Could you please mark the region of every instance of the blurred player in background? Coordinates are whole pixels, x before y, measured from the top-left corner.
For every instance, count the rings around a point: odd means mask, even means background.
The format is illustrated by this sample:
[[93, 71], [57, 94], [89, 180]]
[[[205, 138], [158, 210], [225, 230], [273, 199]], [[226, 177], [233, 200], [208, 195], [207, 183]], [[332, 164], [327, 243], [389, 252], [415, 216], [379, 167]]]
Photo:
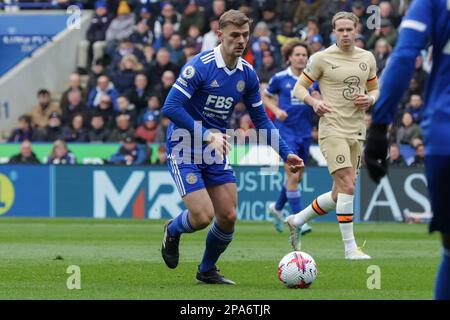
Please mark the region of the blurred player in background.
[[387, 151], [388, 147], [387, 128], [392, 121], [398, 105], [413, 75], [416, 58], [430, 40], [433, 46], [433, 65], [426, 89], [424, 118], [421, 123], [425, 139], [425, 168], [433, 215], [430, 225], [430, 232], [440, 231], [442, 235], [443, 253], [442, 261], [436, 278], [435, 299], [450, 299], [450, 199], [449, 195], [450, 167], [450, 0], [416, 0], [412, 4], [401, 24], [399, 38], [393, 53], [381, 79], [381, 96], [374, 108], [372, 122], [369, 132], [365, 155], [366, 165], [373, 180], [378, 183], [387, 172]]
[[[311, 107], [299, 101], [292, 93], [295, 85], [307, 62], [310, 55], [310, 50], [306, 43], [298, 40], [293, 40], [284, 45], [281, 50], [284, 60], [289, 67], [283, 71], [279, 72], [272, 77], [266, 90], [262, 93], [263, 103], [267, 107], [275, 114], [276, 118], [274, 122], [275, 126], [280, 130], [280, 134], [294, 152], [307, 163], [309, 156], [309, 150], [312, 140], [312, 119], [314, 112]], [[286, 163], [285, 170], [287, 177], [276, 202], [272, 203], [269, 207], [269, 211], [274, 220], [277, 231], [282, 232], [285, 218], [282, 209], [288, 201], [293, 214], [297, 213], [301, 211], [301, 194], [299, 188], [299, 184], [303, 177], [303, 171], [292, 173]], [[304, 234], [311, 231], [311, 227], [306, 223], [296, 231]]]
[[[297, 226], [301, 226], [312, 218], [323, 215], [330, 211], [335, 209], [345, 249], [345, 259], [355, 260], [370, 259], [356, 244], [353, 228], [355, 182], [360, 164], [363, 144], [366, 134], [364, 118], [365, 111], [369, 109], [379, 96], [378, 86], [376, 73], [377, 69], [375, 59], [371, 52], [355, 47], [356, 29], [358, 18], [353, 13], [345, 12], [338, 12], [332, 19], [333, 31], [337, 42], [325, 50], [316, 53], [309, 60], [294, 89], [294, 94], [297, 98], [313, 107], [314, 111], [320, 116], [319, 129], [319, 145], [322, 153], [326, 159], [329, 171], [333, 179], [332, 191], [321, 195], [317, 198], [306, 208], [297, 214], [289, 216], [286, 220], [291, 232], [291, 238], [295, 238]], [[318, 81], [323, 100], [314, 99], [309, 93], [308, 89], [314, 81]], [[297, 241], [291, 244], [296, 249]]]
[[[211, 284], [235, 284], [222, 276], [216, 266], [216, 262], [232, 240], [236, 218], [237, 195], [236, 178], [226, 156], [231, 147], [225, 132], [236, 104], [242, 101], [246, 106], [252, 120], [257, 129], [268, 129], [267, 140], [279, 142], [279, 153], [292, 171], [303, 170], [303, 160], [296, 156], [281, 138], [265, 112], [259, 91], [259, 81], [253, 67], [241, 57], [249, 40], [251, 20], [244, 14], [236, 10], [226, 11], [220, 18], [218, 36], [221, 44], [213, 50], [203, 52], [191, 59], [183, 68], [179, 77], [170, 91], [163, 108], [163, 112], [172, 122], [167, 133], [167, 151], [169, 169], [187, 209], [165, 226], [162, 250], [163, 259], [169, 268], [177, 267], [179, 259], [179, 240], [182, 233], [190, 233], [206, 228], [215, 219], [206, 237], [206, 248], [195, 279], [201, 282]], [[208, 150], [214, 150], [216, 156], [220, 156], [221, 160], [210, 163], [203, 157]], [[203, 137], [203, 143], [197, 146], [191, 137]], [[182, 154], [178, 149], [181, 143], [186, 143]]]

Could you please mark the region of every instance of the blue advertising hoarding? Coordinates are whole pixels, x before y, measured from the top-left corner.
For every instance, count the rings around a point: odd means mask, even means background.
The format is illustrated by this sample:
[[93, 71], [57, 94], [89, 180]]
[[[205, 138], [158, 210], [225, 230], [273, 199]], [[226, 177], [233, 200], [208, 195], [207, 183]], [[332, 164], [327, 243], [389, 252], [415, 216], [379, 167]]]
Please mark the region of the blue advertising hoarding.
[[[57, 217], [133, 218], [166, 219], [177, 216], [184, 208], [182, 200], [178, 193], [176, 186], [165, 166], [135, 167], [89, 166], [75, 167], [55, 167], [55, 212]], [[257, 166], [235, 166], [235, 172], [238, 182], [238, 218], [244, 220], [271, 220], [267, 209], [270, 203], [275, 201], [283, 183], [284, 176], [281, 166], [278, 171], [266, 171]], [[305, 173], [301, 187], [304, 205], [308, 205], [316, 196], [330, 190], [332, 181], [326, 168], [309, 168]], [[334, 213], [320, 218], [320, 220], [328, 220], [335, 221]], [[287, 204], [286, 209], [290, 210]]]
[[64, 14], [12, 14], [10, 15], [1, 15], [0, 22], [0, 76], [2, 76], [22, 60], [32, 54], [35, 50], [51, 40], [53, 36], [65, 29], [68, 15]]
[[51, 217], [51, 197], [50, 172], [52, 168], [48, 166], [43, 166], [8, 165], [4, 166], [0, 166], [0, 217]]

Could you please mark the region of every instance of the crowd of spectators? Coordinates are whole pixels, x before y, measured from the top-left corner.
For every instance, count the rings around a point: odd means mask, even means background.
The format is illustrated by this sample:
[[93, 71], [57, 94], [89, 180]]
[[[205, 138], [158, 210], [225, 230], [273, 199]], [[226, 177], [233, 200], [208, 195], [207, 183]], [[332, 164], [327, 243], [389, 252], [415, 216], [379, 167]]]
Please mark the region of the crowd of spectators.
[[[77, 66], [68, 80], [69, 85], [56, 102], [47, 89], [37, 91], [37, 106], [30, 106], [30, 111], [19, 118], [17, 127], [8, 138], [9, 142], [37, 141], [50, 142], [122, 142], [120, 152], [112, 158], [121, 163], [139, 163], [141, 155], [148, 156], [148, 151], [137, 149], [135, 145], [154, 143], [164, 144], [166, 129], [170, 121], [159, 112], [183, 64], [201, 51], [214, 48], [218, 43], [217, 32], [219, 15], [231, 8], [240, 10], [252, 17], [255, 23], [244, 58], [255, 67], [263, 88], [275, 73], [285, 68], [280, 51], [282, 45], [294, 38], [300, 38], [309, 43], [313, 53], [322, 50], [335, 42], [331, 26], [331, 18], [338, 10], [352, 11], [360, 18], [356, 46], [373, 51], [378, 67], [378, 75], [381, 76], [397, 40], [398, 28], [410, 2], [406, 0], [385, 1], [381, 0], [226, 0], [181, 0], [167, 1], [139, 0], [129, 1], [120, 0], [78, 1], [60, 0], [52, 2], [61, 7], [76, 4], [94, 11], [85, 39], [79, 44]], [[423, 93], [431, 66], [430, 49], [417, 57], [414, 76], [402, 101], [390, 132], [392, 163], [401, 166], [406, 164], [399, 151], [399, 145], [409, 145], [416, 149], [416, 157], [411, 165], [422, 165], [423, 144], [420, 126], [423, 110]], [[244, 105], [238, 104], [231, 120], [231, 126], [244, 132], [253, 126]], [[381, 16], [379, 29], [370, 28], [370, 13], [366, 9], [371, 5], [377, 5]], [[313, 138], [317, 142], [317, 117], [313, 131]], [[87, 78], [85, 86], [79, 77]], [[371, 123], [369, 111], [366, 123]], [[130, 158], [129, 153], [137, 154]]]

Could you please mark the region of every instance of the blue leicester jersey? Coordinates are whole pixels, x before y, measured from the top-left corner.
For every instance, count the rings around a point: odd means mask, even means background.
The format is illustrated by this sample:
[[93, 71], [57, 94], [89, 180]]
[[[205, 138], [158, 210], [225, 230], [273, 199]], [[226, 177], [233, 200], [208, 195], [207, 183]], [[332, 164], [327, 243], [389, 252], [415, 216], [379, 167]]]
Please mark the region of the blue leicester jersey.
[[373, 114], [373, 122], [384, 124], [392, 122], [396, 107], [408, 85], [413, 73], [415, 60], [420, 51], [431, 41], [433, 65], [426, 88], [424, 117], [421, 123], [425, 138], [426, 154], [433, 155], [450, 155], [450, 0], [415, 0], [409, 9], [400, 26], [399, 38], [396, 47], [380, 80], [381, 86], [381, 95], [375, 106]]
[[[233, 70], [229, 70], [226, 65], [221, 53], [221, 45], [214, 49], [202, 52], [191, 59], [182, 69], [180, 75], [169, 92], [162, 110], [164, 114], [172, 120], [167, 132], [167, 140], [169, 145], [174, 143], [172, 137], [174, 130], [179, 128], [188, 130], [194, 137], [199, 133], [204, 135], [209, 129], [215, 129], [225, 133], [229, 123], [230, 118], [237, 103], [242, 102], [246, 105], [249, 114], [256, 128], [267, 130], [267, 140], [262, 143], [276, 141], [280, 144], [277, 151], [283, 159], [287, 160], [287, 155], [292, 152], [280, 136], [268, 117], [263, 105], [260, 94], [259, 80], [253, 67], [243, 59], [239, 58], [236, 66]], [[206, 147], [204, 142], [202, 147]]]
[[[259, 81], [251, 65], [243, 59], [239, 58], [236, 68], [232, 70], [227, 69], [218, 45], [214, 50], [210, 50], [203, 52], [196, 56], [184, 66], [180, 74], [173, 87], [190, 99], [185, 107], [186, 110], [195, 121], [202, 121], [202, 125], [207, 129], [217, 129], [223, 132], [226, 130], [230, 118], [237, 103], [242, 102], [247, 106], [257, 107], [262, 105], [262, 102], [259, 91]], [[177, 128], [176, 125], [172, 125], [173, 130]]]
[[272, 77], [266, 90], [266, 93], [270, 95], [278, 95], [278, 102], [279, 108], [285, 111], [288, 115], [285, 121], [275, 120], [275, 124], [283, 133], [283, 128], [292, 129], [288, 132], [295, 132], [296, 136], [303, 137], [310, 137], [312, 130], [312, 118], [314, 114], [313, 108], [303, 103], [293, 95], [293, 89], [298, 79], [292, 72], [290, 67], [276, 74]]

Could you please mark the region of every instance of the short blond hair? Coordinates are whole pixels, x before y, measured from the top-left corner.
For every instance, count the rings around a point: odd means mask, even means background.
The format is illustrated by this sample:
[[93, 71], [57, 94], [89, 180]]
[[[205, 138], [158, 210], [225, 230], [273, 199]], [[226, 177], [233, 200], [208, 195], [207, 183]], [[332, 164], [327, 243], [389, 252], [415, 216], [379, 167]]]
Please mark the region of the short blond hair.
[[359, 22], [359, 18], [354, 14], [355, 13], [342, 11], [335, 14], [332, 19], [332, 25], [333, 29], [335, 29], [335, 25], [337, 20], [346, 19], [353, 21], [354, 23], [355, 28], [356, 28]]
[[226, 28], [229, 24], [232, 24], [240, 27], [248, 23], [250, 27], [253, 21], [252, 20], [252, 19], [242, 12], [238, 10], [228, 10], [221, 15], [219, 21], [219, 28], [222, 29]]

